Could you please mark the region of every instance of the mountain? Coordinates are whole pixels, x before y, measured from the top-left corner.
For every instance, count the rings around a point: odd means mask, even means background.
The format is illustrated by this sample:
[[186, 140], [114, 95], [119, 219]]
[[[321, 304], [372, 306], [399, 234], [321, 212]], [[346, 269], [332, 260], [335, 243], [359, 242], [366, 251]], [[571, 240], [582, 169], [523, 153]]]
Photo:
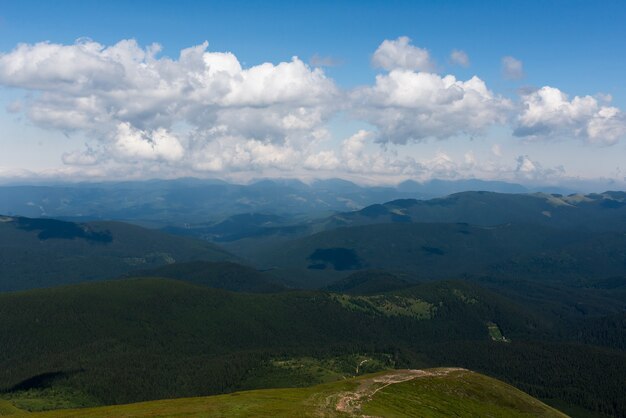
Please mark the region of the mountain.
[[74, 220], [113, 220], [151, 222], [164, 226], [168, 225], [181, 226], [190, 223], [218, 222], [228, 216], [244, 213], [266, 213], [284, 216], [304, 215], [311, 216], [325, 215], [334, 211], [357, 209], [376, 202], [410, 196], [393, 188], [380, 188], [371, 191], [353, 184], [348, 190], [344, 186], [336, 187], [331, 182], [309, 185], [293, 180], [264, 180], [245, 185], [208, 180], [190, 179], [159, 180], [113, 183], [91, 183], [39, 186], [0, 186], [0, 213], [34, 217], [46, 216]]
[[599, 279], [614, 276], [626, 276], [626, 235], [622, 232], [593, 232], [581, 230], [565, 230], [530, 224], [505, 224], [494, 226], [475, 226], [462, 223], [390, 223], [339, 228], [257, 249], [252, 259], [260, 266], [286, 272], [292, 278], [296, 271], [307, 271], [300, 276], [300, 286], [326, 286], [339, 275], [363, 269], [377, 269], [406, 272], [420, 279], [441, 279], [471, 276], [491, 276], [501, 278], [535, 280], [546, 282], [574, 282], [591, 278]]
[[235, 257], [213, 244], [203, 241], [180, 237], [120, 222], [100, 222], [78, 223], [62, 221], [53, 219], [0, 216], [0, 291], [18, 290], [115, 277], [133, 270], [151, 268], [179, 261], [202, 260], [212, 261], [235, 260]]
[[260, 416], [283, 417], [327, 417], [363, 414], [370, 416], [415, 416], [446, 417], [452, 415], [461, 416], [536, 417], [555, 418], [567, 416], [553, 408], [501, 381], [463, 369], [440, 368], [423, 370], [395, 370], [299, 389], [271, 389], [239, 392], [228, 395], [158, 401], [108, 407], [27, 414], [28, 417], [73, 417], [88, 416], [93, 418], [117, 416], [132, 417], [148, 416], [155, 417], [184, 416], [194, 417], [217, 416], [240, 417]]
[[365, 295], [295, 291], [270, 294], [236, 293], [169, 279], [125, 279], [0, 294], [0, 400], [31, 410], [93, 406], [189, 396], [203, 396], [240, 390], [281, 387], [303, 387], [392, 368], [415, 368], [449, 366], [466, 367], [500, 378], [540, 398], [624, 417], [623, 377], [626, 372], [626, 353], [611, 347], [594, 347], [572, 336], [557, 316], [548, 316], [480, 287], [464, 282], [435, 282], [419, 284], [388, 293]]
[[115, 220], [151, 223], [160, 226], [186, 227], [190, 224], [204, 226], [222, 221], [229, 216], [248, 213], [260, 213], [290, 217], [314, 217], [325, 216], [333, 212], [355, 210], [375, 203], [404, 198], [429, 198], [443, 196], [455, 191], [462, 191], [475, 189], [513, 192], [526, 191], [523, 187], [504, 183], [473, 180], [451, 182], [437, 181], [422, 184], [413, 182], [405, 183], [397, 187], [387, 186], [366, 187], [341, 179], [318, 180], [307, 185], [299, 180], [281, 179], [264, 179], [245, 185], [228, 183], [223, 181], [182, 178], [183, 179], [96, 183], [86, 183], [30, 186], [26, 185], [0, 186], [0, 213], [17, 216], [62, 218], [68, 220]]
[[556, 228], [571, 228], [604, 231], [616, 231], [626, 230], [626, 192], [606, 192], [598, 194], [576, 195], [567, 196], [541, 193], [529, 194], [517, 194], [482, 192], [463, 192], [440, 198], [425, 200], [406, 199], [393, 201], [383, 204], [375, 204], [356, 211], [337, 214], [324, 221], [324, 229], [331, 229], [336, 227], [395, 222], [400, 223], [416, 222], [423, 223], [454, 223], [459, 222], [485, 226], [510, 223], [543, 225]]
[[424, 183], [419, 183], [412, 180], [406, 180], [398, 185], [398, 190], [408, 192], [429, 196], [443, 196], [466, 191], [484, 191], [504, 193], [526, 193], [530, 191], [527, 188], [518, 184], [499, 181], [488, 181], [476, 179], [449, 181], [435, 179]]
[[519, 194], [484, 192], [463, 192], [444, 197], [427, 200], [405, 199], [395, 200], [382, 204], [376, 204], [354, 211], [337, 213], [327, 217], [311, 219], [254, 213], [233, 215], [215, 223], [188, 225], [184, 227], [166, 227], [167, 232], [200, 238], [219, 243], [232, 252], [244, 258], [257, 259], [256, 254], [259, 248], [264, 249], [275, 245], [279, 242], [285, 243], [320, 232], [346, 227], [388, 223], [466, 223], [476, 226], [496, 226], [505, 224], [532, 225], [555, 229], [564, 229], [578, 231], [605, 232], [626, 231], [626, 192], [610, 192], [582, 195], [558, 195], [541, 193]]
[[[626, 417], [623, 383], [626, 372], [626, 192], [577, 195], [464, 192], [429, 200], [403, 199], [363, 207], [353, 204], [394, 188], [364, 188], [338, 179], [307, 183], [285, 180], [262, 180], [245, 186], [245, 199], [227, 183], [186, 179], [169, 184], [168, 198], [163, 197], [160, 181], [119, 185], [129, 188], [127, 211], [140, 222], [204, 239], [198, 240], [119, 222], [88, 222], [0, 215], [0, 290], [13, 290], [0, 294], [0, 414], [89, 407], [183, 397], [228, 394], [217, 398], [182, 399], [88, 411], [95, 416], [161, 408], [215, 408], [218, 412], [250, 401], [249, 408], [302, 408], [296, 400], [308, 393], [307, 406], [321, 399], [332, 409], [341, 393], [356, 394], [362, 386], [377, 389], [376, 376], [402, 376], [402, 380], [367, 395], [359, 414], [405, 416], [405, 407], [446, 404], [443, 413], [468, 411], [508, 416], [530, 405], [502, 387], [479, 373], [499, 379], [572, 416]], [[360, 209], [312, 219], [312, 208], [329, 203], [322, 199], [310, 206], [310, 196], [334, 196], [343, 207]], [[457, 381], [407, 379], [419, 370], [442, 367]], [[124, 214], [122, 195], [113, 193], [101, 212], [116, 203]], [[289, 395], [292, 402], [265, 402], [275, 394]], [[525, 411], [531, 415], [552, 411], [526, 398], [539, 409]], [[208, 190], [234, 191], [209, 198], [200, 192]], [[337, 392], [317, 391], [324, 383]], [[257, 391], [282, 387], [281, 392]]]
[[274, 282], [272, 276], [247, 266], [231, 262], [219, 262], [193, 261], [189, 262], [168, 264], [151, 270], [140, 270], [129, 273], [127, 277], [157, 277], [182, 280], [192, 283], [218, 289], [223, 289], [238, 292], [263, 293], [271, 293], [283, 291], [285, 287]]

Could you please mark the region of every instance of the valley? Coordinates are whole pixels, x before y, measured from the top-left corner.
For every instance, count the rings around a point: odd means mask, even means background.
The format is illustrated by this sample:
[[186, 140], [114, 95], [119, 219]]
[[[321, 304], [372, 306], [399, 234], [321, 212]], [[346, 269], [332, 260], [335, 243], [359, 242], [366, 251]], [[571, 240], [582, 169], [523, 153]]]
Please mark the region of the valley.
[[[298, 234], [233, 232], [239, 223], [231, 221], [228, 242], [194, 238], [119, 222], [78, 222], [5, 216], [0, 226], [3, 292], [0, 296], [0, 397], [4, 410], [16, 414], [77, 410], [97, 416], [112, 404], [131, 415], [166, 408], [207, 408], [231, 415], [228, 399], [249, 399], [254, 408], [271, 408], [255, 397], [294, 396], [309, 402], [312, 395], [322, 405], [340, 405], [339, 410], [317, 414], [406, 416], [407, 410], [386, 395], [390, 387], [424, 417], [416, 403], [431, 402], [478, 411], [491, 401], [494, 416], [513, 416], [501, 399], [484, 399], [464, 386], [477, 403], [455, 401], [456, 388], [439, 400], [428, 387], [411, 383], [447, 378], [428, 372], [392, 372], [444, 367], [451, 376], [485, 379], [479, 373], [499, 379], [572, 416], [624, 416], [626, 407], [621, 388], [626, 371], [626, 313], [625, 197], [611, 192], [593, 198], [467, 193], [428, 201], [390, 202], [376, 207], [295, 223]], [[577, 228], [579, 216], [597, 220], [592, 228]], [[362, 380], [367, 373], [387, 373], [385, 381]], [[326, 386], [339, 392], [323, 396], [310, 391]], [[355, 391], [338, 390], [355, 378]], [[559, 416], [546, 405], [545, 416]], [[406, 218], [395, 218], [401, 206]], [[540, 214], [550, 206], [552, 217]], [[432, 216], [423, 210], [436, 206]], [[438, 417], [437, 407], [427, 406]], [[491, 217], [502, 223], [488, 224]]]

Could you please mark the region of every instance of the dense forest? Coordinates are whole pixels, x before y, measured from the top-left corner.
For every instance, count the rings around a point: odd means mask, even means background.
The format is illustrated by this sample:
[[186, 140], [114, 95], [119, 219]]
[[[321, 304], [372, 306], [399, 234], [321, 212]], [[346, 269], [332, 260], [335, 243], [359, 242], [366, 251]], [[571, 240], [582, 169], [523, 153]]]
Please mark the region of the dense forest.
[[[476, 192], [423, 201], [406, 199], [315, 219], [257, 214], [230, 215], [214, 222], [166, 228], [183, 236], [120, 222], [84, 222], [4, 216], [0, 218], [0, 287], [0, 368], [0, 398], [27, 404], [27, 409], [47, 409], [115, 404], [177, 397], [211, 395], [255, 388], [302, 387], [392, 368], [464, 367], [503, 380], [576, 417], [626, 417], [623, 383], [626, 375], [626, 206], [624, 193], [582, 195], [510, 195]], [[594, 225], [578, 227], [584, 218]]]
[[[466, 367], [497, 377], [549, 402], [555, 400], [612, 416], [626, 416], [622, 384], [626, 369], [626, 354], [613, 339], [607, 338], [614, 323], [609, 320], [604, 331], [594, 322], [595, 335], [571, 327], [569, 321], [550, 318], [546, 314], [467, 281], [428, 282], [382, 293], [364, 295], [318, 291], [283, 291], [279, 293], [235, 293], [177, 280], [140, 278], [91, 283], [0, 295], [1, 379], [6, 397], [16, 396], [27, 391], [43, 393], [59, 387], [79, 394], [93, 404], [125, 403], [143, 400], [223, 393], [241, 389], [284, 386], [304, 386], [321, 382], [320, 377], [297, 368], [287, 369], [275, 365], [277, 360], [312, 358], [325, 363], [352, 355], [367, 355], [379, 359], [379, 367], [417, 368], [452, 365]], [[494, 340], [488, 324], [496, 325], [505, 339]], [[345, 375], [352, 375], [355, 362], [338, 369]], [[379, 284], [380, 272], [371, 275]]]

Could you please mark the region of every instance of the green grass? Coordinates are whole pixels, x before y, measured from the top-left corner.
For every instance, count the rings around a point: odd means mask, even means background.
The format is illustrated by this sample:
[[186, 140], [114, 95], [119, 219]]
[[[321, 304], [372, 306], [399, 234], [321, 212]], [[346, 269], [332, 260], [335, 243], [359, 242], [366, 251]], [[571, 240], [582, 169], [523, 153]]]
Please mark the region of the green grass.
[[374, 353], [372, 354], [352, 354], [325, 358], [303, 357], [286, 357], [272, 359], [266, 362], [247, 377], [241, 385], [242, 389], [292, 387], [306, 387], [318, 384], [342, 380], [360, 375], [390, 369], [396, 365], [392, 355], [384, 353]]
[[[79, 391], [69, 387], [56, 386], [39, 389], [32, 389], [6, 393], [0, 395], [0, 402], [5, 402], [21, 410], [33, 412], [60, 409], [79, 408], [98, 406], [101, 405], [97, 400]], [[0, 416], [2, 409], [0, 405]]]
[[501, 331], [498, 325], [492, 322], [488, 322], [487, 325], [487, 329], [488, 327], [489, 334], [493, 341], [504, 342], [510, 342], [510, 340], [509, 340], [503, 336]]
[[394, 295], [358, 296], [354, 296], [339, 294], [333, 294], [332, 298], [341, 304], [346, 309], [391, 317], [394, 316], [405, 316], [420, 319], [431, 319], [437, 308], [432, 304], [416, 298], [411, 298]]
[[[336, 417], [365, 414], [392, 417], [442, 417], [446, 416], [537, 417], [565, 417], [561, 413], [513, 387], [492, 378], [464, 370], [447, 371], [440, 368], [422, 372], [390, 371], [306, 388], [288, 389], [272, 389], [238, 392], [226, 395], [153, 401], [133, 404], [83, 409], [52, 411], [41, 413], [18, 413], [10, 416], [17, 418], [22, 416], [36, 418], [63, 418], [80, 417], [89, 418], [118, 417], [122, 418], [141, 417], [274, 417], [315, 416]], [[347, 404], [341, 402], [346, 399], [356, 399]], [[349, 406], [352, 410], [345, 409], [345, 405]], [[423, 373], [418, 376], [411, 373]]]
[[389, 386], [377, 392], [370, 401], [364, 405], [362, 412], [368, 415], [384, 416], [389, 418], [400, 417], [432, 417], [453, 416], [476, 417], [554, 417], [565, 416], [547, 405], [507, 384], [477, 373], [465, 371], [456, 371], [444, 376], [434, 376], [419, 378]]
[[15, 414], [23, 412], [23, 411], [16, 407], [12, 402], [8, 400], [0, 399], [0, 416], [14, 415]]

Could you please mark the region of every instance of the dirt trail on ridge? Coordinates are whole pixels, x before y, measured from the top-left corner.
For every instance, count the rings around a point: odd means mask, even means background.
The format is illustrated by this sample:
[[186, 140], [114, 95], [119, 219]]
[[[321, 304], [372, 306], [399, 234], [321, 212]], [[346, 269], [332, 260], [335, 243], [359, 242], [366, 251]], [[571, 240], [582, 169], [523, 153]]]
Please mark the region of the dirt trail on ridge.
[[359, 385], [355, 390], [343, 392], [327, 397], [324, 403], [325, 409], [334, 405], [334, 411], [355, 417], [368, 418], [374, 418], [360, 414], [363, 403], [368, 401], [379, 391], [391, 385], [404, 382], [423, 377], [440, 376], [446, 375], [455, 371], [467, 371], [466, 369], [458, 368], [437, 368], [439, 369], [423, 370], [408, 369], [406, 370], [394, 370], [387, 373], [359, 381]]

